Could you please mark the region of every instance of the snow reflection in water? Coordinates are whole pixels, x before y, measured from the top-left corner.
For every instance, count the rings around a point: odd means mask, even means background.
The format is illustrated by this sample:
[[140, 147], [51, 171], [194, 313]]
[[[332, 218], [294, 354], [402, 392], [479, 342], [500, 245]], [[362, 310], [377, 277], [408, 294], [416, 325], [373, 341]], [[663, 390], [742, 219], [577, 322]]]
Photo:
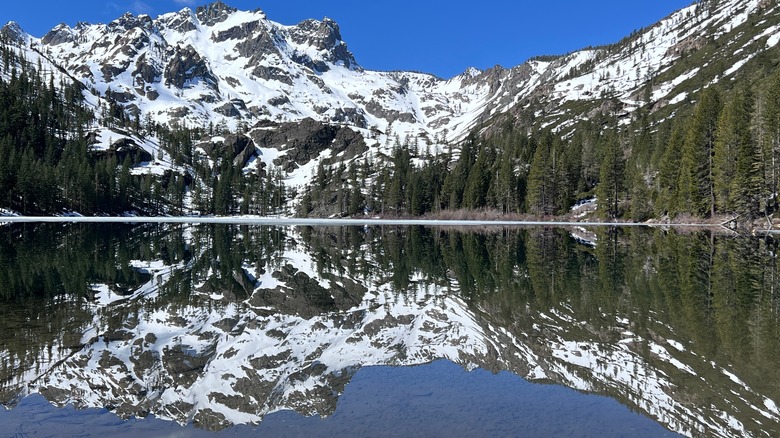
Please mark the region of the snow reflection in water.
[[[235, 426], [263, 422], [260, 430], [273, 431], [285, 426], [313, 433], [384, 430], [401, 432], [421, 430], [421, 423], [439, 425], [430, 431], [465, 430], [503, 435], [519, 429], [559, 435], [573, 431], [637, 431], [654, 435], [664, 430], [619, 402], [682, 434], [763, 435], [780, 429], [774, 392], [755, 371], [777, 373], [774, 358], [762, 354], [777, 340], [777, 327], [761, 319], [761, 335], [749, 340], [740, 311], [770, 317], [775, 308], [759, 299], [747, 304], [743, 298], [757, 295], [750, 283], [725, 281], [743, 276], [769, 278], [775, 269], [767, 265], [776, 247], [772, 240], [736, 242], [703, 234], [662, 236], [659, 231], [597, 229], [597, 246], [583, 245], [563, 230], [521, 229], [463, 232], [416, 227], [313, 229], [218, 226], [74, 226], [64, 229], [48, 225], [3, 229], [6, 288], [5, 327], [3, 345], [1, 394], [8, 404], [37, 392], [53, 403], [87, 408], [106, 407], [123, 418], [149, 416], [227, 433], [239, 431]], [[41, 407], [40, 399], [32, 398], [4, 415], [9, 424]], [[610, 396], [618, 401], [588, 396], [559, 387], [532, 385], [517, 377]], [[729, 274], [721, 283], [701, 283], [702, 272], [715, 276]], [[24, 265], [25, 255], [49, 253], [35, 266]], [[751, 366], [733, 360], [743, 353], [753, 354]], [[136, 431], [148, 422], [129, 422], [121, 427]], [[51, 269], [64, 261], [74, 263], [69, 269]], [[385, 368], [381, 365], [407, 366], [434, 363], [423, 367]], [[742, 307], [724, 306], [737, 296]], [[698, 255], [714, 253], [706, 265]], [[751, 353], [740, 340], [757, 348]]]

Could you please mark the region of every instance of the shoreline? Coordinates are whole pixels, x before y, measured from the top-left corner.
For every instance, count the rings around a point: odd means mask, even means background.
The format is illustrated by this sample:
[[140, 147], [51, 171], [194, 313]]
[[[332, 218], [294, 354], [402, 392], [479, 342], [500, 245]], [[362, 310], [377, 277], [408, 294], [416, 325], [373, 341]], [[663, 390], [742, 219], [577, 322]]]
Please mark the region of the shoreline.
[[[593, 221], [539, 220], [533, 221], [511, 220], [419, 219], [395, 219], [315, 218], [270, 217], [248, 216], [160, 216], [154, 217], [132, 216], [125, 217], [117, 216], [0, 216], [0, 223], [125, 223], [129, 224], [142, 223], [197, 224], [267, 225], [278, 226], [368, 226], [391, 225], [452, 226], [543, 226], [566, 227], [659, 227], [717, 229], [724, 229], [723, 225], [708, 223], [649, 223]], [[772, 230], [755, 230], [759, 232], [777, 232]]]

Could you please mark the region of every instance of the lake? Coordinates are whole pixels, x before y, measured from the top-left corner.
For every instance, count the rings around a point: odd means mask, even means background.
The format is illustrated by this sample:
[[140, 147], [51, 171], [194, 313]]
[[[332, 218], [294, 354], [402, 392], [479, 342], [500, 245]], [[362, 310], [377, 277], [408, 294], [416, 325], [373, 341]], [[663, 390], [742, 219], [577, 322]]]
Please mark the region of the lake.
[[740, 236], [704, 230], [590, 227], [312, 226], [209, 224], [120, 224], [25, 223], [0, 226], [0, 403], [0, 426], [11, 436], [441, 436], [780, 436], [780, 295], [778, 291], [778, 241], [771, 237]]

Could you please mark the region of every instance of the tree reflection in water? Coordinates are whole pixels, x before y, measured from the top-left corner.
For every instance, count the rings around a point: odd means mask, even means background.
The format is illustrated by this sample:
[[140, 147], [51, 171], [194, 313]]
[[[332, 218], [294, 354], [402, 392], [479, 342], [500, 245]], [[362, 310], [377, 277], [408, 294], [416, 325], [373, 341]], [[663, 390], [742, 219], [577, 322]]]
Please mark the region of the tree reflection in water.
[[362, 366], [415, 365], [446, 359], [470, 370], [507, 371], [534, 382], [554, 383], [612, 398], [678, 432], [696, 435], [771, 435], [780, 433], [778, 401], [778, 351], [777, 242], [771, 238], [741, 238], [704, 231], [684, 234], [656, 229], [599, 229], [580, 231], [534, 228], [467, 230], [414, 227], [276, 228], [241, 226], [24, 225], [0, 228], [0, 398], [10, 407], [30, 393], [39, 393], [55, 404], [108, 408], [123, 418], [152, 415], [212, 430], [261, 421], [266, 414], [289, 409], [304, 415], [333, 416], [340, 395]]

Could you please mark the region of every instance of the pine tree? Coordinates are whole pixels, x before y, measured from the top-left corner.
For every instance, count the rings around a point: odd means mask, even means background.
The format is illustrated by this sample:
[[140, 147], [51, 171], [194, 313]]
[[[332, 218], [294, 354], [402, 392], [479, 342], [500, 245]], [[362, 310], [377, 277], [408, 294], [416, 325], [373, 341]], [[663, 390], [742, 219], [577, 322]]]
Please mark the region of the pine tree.
[[763, 200], [767, 198], [764, 168], [764, 159], [760, 144], [751, 140], [749, 131], [740, 143], [734, 171], [734, 177], [730, 188], [731, 204], [736, 212], [744, 216], [747, 220], [757, 217], [764, 206]]
[[223, 215], [231, 214], [233, 209], [233, 196], [232, 198], [233, 188], [234, 168], [230, 159], [223, 158], [220, 165], [220, 172], [218, 178], [216, 179], [214, 191], [214, 214]]
[[646, 181], [642, 166], [635, 162], [630, 167], [630, 211], [631, 219], [635, 222], [640, 222], [645, 221], [651, 218], [653, 213], [653, 205], [651, 201], [650, 189]]
[[472, 135], [462, 144], [461, 154], [453, 169], [445, 179], [442, 189], [442, 199], [446, 204], [446, 208], [453, 210], [461, 208], [467, 180], [471, 169], [476, 159], [476, 138]]
[[504, 213], [516, 212], [518, 208], [517, 191], [517, 178], [515, 174], [515, 166], [513, 152], [505, 148], [502, 154], [498, 160], [498, 170], [495, 183], [496, 201], [498, 208]]
[[608, 218], [613, 219], [618, 217], [620, 213], [620, 199], [624, 196], [625, 188], [625, 160], [623, 150], [615, 133], [611, 133], [606, 136], [605, 143], [604, 156], [600, 170], [599, 184], [597, 188], [598, 205], [603, 215]]
[[547, 131], [541, 138], [534, 154], [528, 178], [528, 192], [527, 199], [528, 211], [537, 215], [553, 215], [559, 211], [558, 204], [559, 198], [560, 154], [559, 147], [560, 139]]
[[714, 150], [718, 118], [721, 110], [721, 103], [719, 94], [712, 86], [703, 91], [691, 117], [688, 121], [688, 125], [683, 149], [682, 166], [679, 183], [678, 200], [683, 211], [699, 215], [714, 215], [716, 210], [714, 182]]
[[349, 176], [349, 202], [347, 212], [350, 215], [355, 215], [362, 213], [364, 205], [364, 198], [361, 190], [362, 184], [358, 177], [358, 170], [355, 165], [355, 163], [350, 167]]
[[767, 173], [766, 177], [768, 188], [768, 192], [772, 195], [772, 204], [777, 204], [777, 194], [780, 187], [780, 69], [775, 74], [770, 77], [768, 86], [761, 102], [761, 117], [759, 121], [762, 134], [759, 139], [762, 143], [763, 151], [763, 158], [767, 165]]
[[312, 195], [310, 191], [306, 191], [303, 195], [300, 203], [298, 209], [298, 216], [306, 217], [313, 211]]
[[418, 171], [412, 173], [408, 186], [409, 198], [409, 213], [416, 216], [424, 214], [427, 210], [423, 185], [423, 179], [422, 172]]
[[407, 195], [406, 191], [411, 169], [411, 157], [407, 146], [396, 145], [392, 159], [393, 164], [388, 187], [387, 200], [387, 206], [393, 209], [396, 214], [402, 212], [407, 206]]
[[[754, 154], [752, 145], [747, 145], [753, 143], [750, 125], [753, 106], [753, 100], [749, 90], [736, 90], [725, 105], [718, 120], [717, 138], [715, 143], [714, 160], [714, 187], [718, 210], [722, 212], [733, 211], [740, 197], [744, 195], [741, 189], [739, 194], [732, 192], [735, 187], [738, 160], [743, 160], [740, 179], [744, 181], [748, 176], [753, 166], [752, 162]], [[742, 156], [747, 153], [747, 157]]]
[[563, 165], [559, 173], [560, 183], [560, 187], [559, 204], [562, 209], [567, 210], [575, 203], [578, 193], [578, 189], [585, 186], [582, 180], [582, 156], [581, 143], [577, 142], [569, 142], [563, 151]]
[[126, 156], [119, 171], [118, 182], [118, 203], [121, 210], [129, 210], [130, 206], [131, 174], [130, 176], [130, 160], [129, 156]]
[[659, 171], [657, 179], [657, 192], [655, 206], [656, 206], [655, 213], [660, 216], [668, 214], [675, 214], [680, 211], [679, 207], [681, 203], [678, 198], [682, 155], [685, 133], [684, 123], [678, 122], [673, 128], [667, 144], [660, 160]]
[[483, 145], [478, 152], [477, 158], [469, 173], [466, 183], [466, 187], [464, 191], [463, 204], [466, 208], [473, 209], [484, 208], [487, 204], [487, 196], [492, 178], [492, 174], [491, 170], [495, 159], [495, 152], [493, 148], [488, 146]]

